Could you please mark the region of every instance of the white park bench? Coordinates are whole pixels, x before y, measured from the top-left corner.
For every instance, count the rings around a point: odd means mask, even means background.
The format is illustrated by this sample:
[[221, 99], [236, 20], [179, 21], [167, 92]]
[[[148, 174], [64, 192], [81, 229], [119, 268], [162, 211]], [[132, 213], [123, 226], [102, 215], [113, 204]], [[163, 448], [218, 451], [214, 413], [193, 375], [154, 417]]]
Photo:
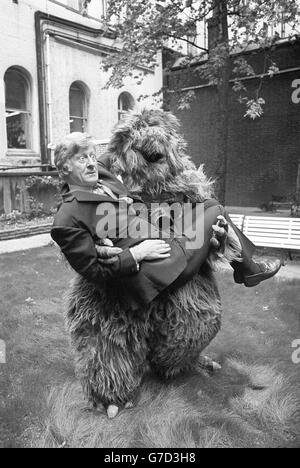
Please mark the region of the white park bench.
[[243, 231], [245, 216], [246, 215], [234, 214], [230, 214], [230, 217], [233, 223], [242, 231]]
[[239, 215], [230, 215], [231, 219], [254, 244], [258, 247], [268, 247], [288, 250], [291, 258], [291, 252], [295, 250], [300, 250], [300, 219], [296, 218], [270, 217], [247, 216]]

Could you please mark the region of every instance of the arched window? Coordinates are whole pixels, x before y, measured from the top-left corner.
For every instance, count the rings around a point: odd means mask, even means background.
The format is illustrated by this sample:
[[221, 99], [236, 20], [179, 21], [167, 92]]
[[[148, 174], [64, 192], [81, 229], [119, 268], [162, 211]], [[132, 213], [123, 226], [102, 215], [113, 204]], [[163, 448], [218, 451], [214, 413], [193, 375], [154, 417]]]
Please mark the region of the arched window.
[[87, 14], [92, 17], [99, 18], [104, 18], [106, 17], [107, 7], [107, 0], [79, 0], [79, 9], [81, 13], [86, 15]]
[[69, 97], [70, 126], [70, 132], [86, 132], [88, 123], [88, 92], [86, 86], [79, 82], [75, 82], [70, 86]]
[[31, 104], [30, 81], [25, 71], [16, 67], [12, 67], [7, 70], [4, 77], [5, 85], [6, 124], [7, 128], [7, 145], [8, 149], [18, 149], [25, 150], [31, 148]]
[[120, 94], [118, 101], [118, 115], [120, 121], [126, 113], [127, 112], [134, 108], [135, 102], [133, 97], [128, 92], [124, 92]]

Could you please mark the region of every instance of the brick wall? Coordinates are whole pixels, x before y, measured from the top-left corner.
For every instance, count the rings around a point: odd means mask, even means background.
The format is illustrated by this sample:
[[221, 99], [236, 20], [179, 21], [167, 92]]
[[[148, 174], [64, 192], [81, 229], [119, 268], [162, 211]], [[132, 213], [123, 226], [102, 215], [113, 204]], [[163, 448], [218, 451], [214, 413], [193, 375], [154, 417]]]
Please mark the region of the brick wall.
[[[230, 101], [229, 152], [226, 201], [227, 205], [244, 206], [258, 206], [272, 199], [272, 195], [290, 197], [295, 191], [296, 185], [298, 161], [300, 157], [300, 104], [292, 100], [292, 95], [295, 90], [292, 86], [300, 76], [300, 70], [264, 79], [261, 95], [266, 100], [265, 113], [263, 117], [255, 121], [244, 119], [245, 107], [238, 103], [236, 94], [232, 92]], [[182, 130], [188, 142], [191, 156], [197, 164], [205, 163], [207, 173], [213, 177], [218, 163], [216, 156], [216, 140], [215, 125], [217, 112], [215, 87], [204, 87], [196, 90], [196, 98], [189, 110], [179, 112], [176, 107], [176, 97], [171, 98], [170, 108], [178, 115], [182, 123]], [[282, 69], [300, 67], [300, 47], [298, 43], [275, 51], [275, 59]], [[169, 88], [180, 82], [182, 87], [202, 84], [196, 76], [186, 70], [176, 70], [168, 78]], [[260, 52], [249, 56], [257, 72], [261, 71], [262, 56]], [[247, 81], [248, 95], [254, 94], [259, 84], [258, 80]]]

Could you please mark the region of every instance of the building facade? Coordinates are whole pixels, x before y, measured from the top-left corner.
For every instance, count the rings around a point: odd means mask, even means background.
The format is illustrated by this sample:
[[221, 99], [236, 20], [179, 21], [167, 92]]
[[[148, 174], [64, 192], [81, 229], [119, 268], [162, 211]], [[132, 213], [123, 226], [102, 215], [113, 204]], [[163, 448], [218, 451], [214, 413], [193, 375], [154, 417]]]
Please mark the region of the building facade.
[[[135, 105], [141, 95], [150, 95], [160, 90], [162, 86], [162, 70], [160, 66], [153, 70], [147, 70], [148, 74], [140, 86], [132, 79], [127, 79], [123, 89], [104, 89], [109, 76], [101, 68], [104, 57], [118, 49], [119, 45], [112, 31], [104, 30], [101, 19], [105, 14], [106, 0], [94, 0], [90, 3], [79, 0], [2, 0], [0, 14], [0, 41], [1, 45], [0, 62], [0, 213], [20, 208], [15, 196], [15, 188], [23, 184], [24, 174], [49, 170], [53, 164], [53, 148], [62, 137], [71, 131], [86, 131], [101, 141], [108, 139], [115, 123], [122, 117], [122, 113]], [[143, 104], [152, 105], [151, 98]]]

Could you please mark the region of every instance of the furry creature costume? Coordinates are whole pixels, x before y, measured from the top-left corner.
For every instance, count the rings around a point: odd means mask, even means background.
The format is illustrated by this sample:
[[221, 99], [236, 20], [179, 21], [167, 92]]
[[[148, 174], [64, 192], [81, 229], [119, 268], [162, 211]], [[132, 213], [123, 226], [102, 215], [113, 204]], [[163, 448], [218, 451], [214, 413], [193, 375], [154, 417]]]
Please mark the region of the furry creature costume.
[[[229, 234], [223, 255], [212, 254], [197, 276], [184, 286], [174, 292], [165, 292], [152, 302], [147, 310], [132, 311], [127, 309], [112, 284], [102, 284], [97, 288], [80, 277], [76, 278], [69, 292], [67, 308], [67, 323], [76, 357], [76, 370], [88, 398], [95, 406], [101, 403], [105, 405], [123, 405], [133, 400], [144, 376], [149, 368], [164, 378], [174, 377], [181, 373], [199, 369], [199, 357], [221, 328], [221, 303], [212, 268], [219, 261], [232, 261], [240, 256], [239, 246], [234, 235]], [[202, 168], [197, 169], [186, 152], [186, 144], [179, 132], [179, 122], [172, 114], [157, 110], [146, 110], [140, 113], [131, 112], [115, 128], [106, 158], [108, 167], [115, 175], [121, 175], [125, 184], [131, 193], [138, 196], [147, 203], [156, 202], [178, 203], [201, 202], [212, 197], [212, 183], [205, 175]]]

